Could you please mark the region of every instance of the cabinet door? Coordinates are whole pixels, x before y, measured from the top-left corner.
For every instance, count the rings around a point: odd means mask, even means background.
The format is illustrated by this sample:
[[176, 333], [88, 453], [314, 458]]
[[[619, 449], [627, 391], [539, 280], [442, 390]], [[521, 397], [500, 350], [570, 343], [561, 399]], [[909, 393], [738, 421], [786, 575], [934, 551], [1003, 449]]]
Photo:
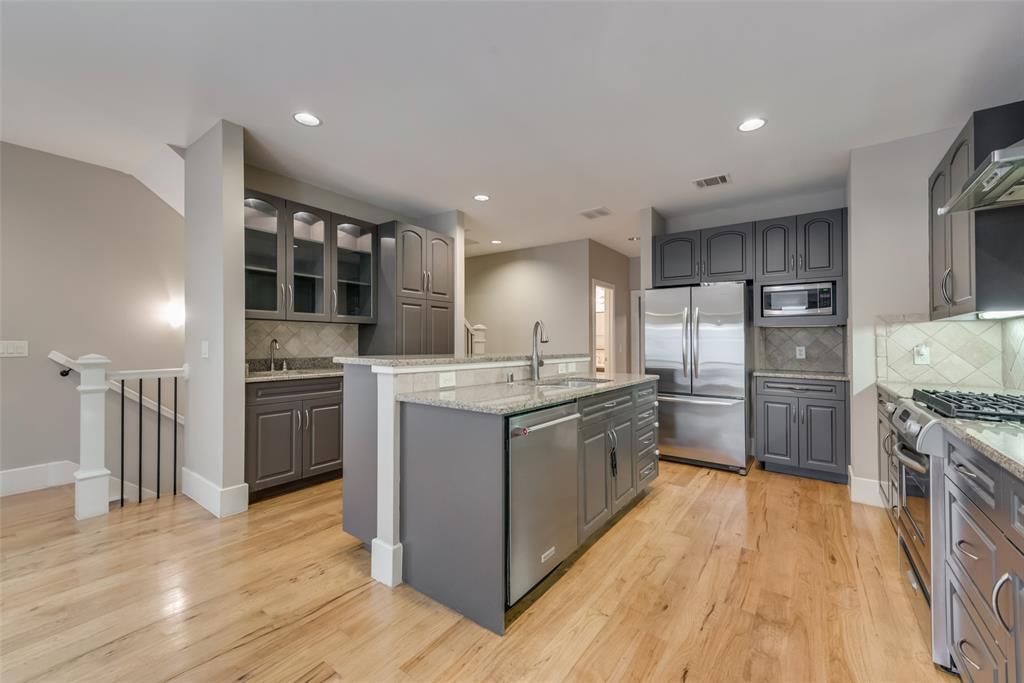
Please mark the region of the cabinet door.
[[424, 353], [445, 355], [454, 353], [454, 314], [452, 304], [428, 300], [426, 303], [427, 315], [426, 344], [427, 349]]
[[[949, 260], [947, 265], [950, 269], [947, 288], [950, 300], [950, 315], [958, 315], [975, 311], [975, 257], [974, 212], [958, 212], [950, 215], [948, 224]], [[951, 196], [960, 191], [974, 169], [973, 165], [972, 126], [968, 124], [954, 143], [951, 149], [949, 165], [949, 191]]]
[[755, 434], [757, 458], [762, 461], [794, 467], [798, 465], [798, 399], [794, 397], [772, 396], [759, 396], [755, 399]]
[[379, 245], [376, 226], [350, 217], [334, 214], [332, 218], [331, 240], [330, 244], [332, 273], [331, 318], [333, 322], [371, 323], [376, 321], [376, 291]]
[[244, 201], [244, 257], [246, 318], [265, 319], [284, 319], [287, 314], [285, 240], [286, 231], [285, 217], [286, 213], [284, 200], [260, 193], [246, 190]]
[[792, 280], [796, 278], [796, 216], [788, 217], [756, 222], [755, 227], [755, 266], [754, 279], [759, 282]]
[[947, 202], [949, 197], [948, 176], [945, 159], [929, 179], [929, 260], [930, 282], [930, 316], [933, 320], [949, 317], [949, 300], [946, 290], [947, 271], [949, 259], [948, 248], [948, 216], [939, 216], [936, 211]]
[[579, 515], [580, 539], [581, 543], [606, 522], [611, 516], [611, 489], [610, 446], [609, 427], [607, 422], [601, 422], [582, 431], [580, 451], [578, 494], [580, 503]]
[[700, 259], [700, 231], [689, 232], [658, 236], [653, 239], [653, 283], [655, 287], [696, 284], [700, 281], [698, 266]]
[[340, 397], [321, 398], [304, 400], [302, 406], [303, 428], [302, 473], [303, 477], [340, 469], [342, 464], [343, 423], [342, 416], [342, 403]]
[[846, 475], [846, 429], [845, 402], [821, 399], [800, 399], [799, 466], [803, 468]]
[[839, 209], [797, 216], [797, 276], [801, 279], [821, 279], [841, 277], [844, 271], [844, 211]]
[[636, 482], [635, 449], [633, 426], [633, 417], [630, 413], [622, 417], [614, 419], [610, 426], [613, 437], [614, 458], [611, 459], [612, 473], [612, 502], [611, 513], [614, 514], [627, 505], [636, 496]]
[[422, 298], [426, 297], [426, 280], [428, 267], [427, 230], [415, 226], [399, 223], [396, 232], [396, 254], [397, 264], [396, 275], [397, 279], [396, 292], [399, 296]]
[[331, 215], [326, 211], [287, 201], [287, 225], [286, 258], [288, 266], [287, 287], [288, 304], [286, 317], [290, 320], [315, 321], [328, 321], [331, 316], [330, 303], [330, 275], [332, 271], [328, 246], [330, 235]]
[[302, 438], [301, 401], [277, 404], [248, 406], [246, 410], [246, 478], [251, 492], [300, 479], [302, 475]]
[[422, 355], [430, 352], [427, 342], [427, 325], [428, 313], [427, 302], [423, 299], [415, 299], [399, 298], [397, 302], [396, 321], [396, 342], [395, 353], [401, 355]]
[[438, 233], [429, 232], [427, 242], [427, 297], [436, 301], [453, 301], [454, 279], [454, 247], [452, 238]]
[[753, 223], [743, 223], [734, 225], [701, 230], [701, 266], [699, 267], [701, 280], [706, 282], [747, 280], [753, 278]]
[[947, 603], [946, 614], [946, 628], [947, 646], [964, 681], [971, 683], [1008, 683], [1011, 668], [1005, 654], [1001, 652], [953, 571], [947, 571], [946, 592]]

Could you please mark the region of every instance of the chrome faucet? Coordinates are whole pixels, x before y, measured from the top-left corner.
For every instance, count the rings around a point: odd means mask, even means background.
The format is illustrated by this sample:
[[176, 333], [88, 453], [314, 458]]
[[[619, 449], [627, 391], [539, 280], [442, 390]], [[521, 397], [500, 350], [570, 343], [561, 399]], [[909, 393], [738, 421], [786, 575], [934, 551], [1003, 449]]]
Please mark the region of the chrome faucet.
[[543, 322], [539, 320], [535, 322], [533, 329], [533, 336], [531, 366], [531, 378], [535, 381], [540, 379], [540, 368], [544, 365], [544, 361], [541, 357], [540, 353], [539, 344], [545, 344], [549, 342], [545, 330]]
[[270, 371], [272, 374], [275, 370], [275, 361], [276, 353], [280, 348], [278, 340], [274, 337], [270, 342]]

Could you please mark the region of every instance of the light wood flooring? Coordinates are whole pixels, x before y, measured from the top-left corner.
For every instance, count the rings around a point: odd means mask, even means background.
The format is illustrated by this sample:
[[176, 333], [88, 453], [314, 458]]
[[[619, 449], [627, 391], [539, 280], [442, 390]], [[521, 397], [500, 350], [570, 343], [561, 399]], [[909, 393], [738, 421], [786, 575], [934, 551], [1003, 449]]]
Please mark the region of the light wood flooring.
[[562, 681], [946, 681], [957, 680], [933, 668], [899, 580], [893, 529], [881, 510], [849, 503], [847, 487], [752, 470], [749, 477], [663, 462], [662, 473], [647, 496], [578, 560], [559, 582], [529, 608], [502, 639], [405, 586], [392, 590], [369, 580], [369, 553], [340, 529], [341, 483], [336, 481], [255, 504], [244, 514], [218, 521], [184, 496], [113, 510], [108, 516], [76, 523], [70, 486], [0, 498], [0, 679], [5, 683], [27, 680], [66, 681]]

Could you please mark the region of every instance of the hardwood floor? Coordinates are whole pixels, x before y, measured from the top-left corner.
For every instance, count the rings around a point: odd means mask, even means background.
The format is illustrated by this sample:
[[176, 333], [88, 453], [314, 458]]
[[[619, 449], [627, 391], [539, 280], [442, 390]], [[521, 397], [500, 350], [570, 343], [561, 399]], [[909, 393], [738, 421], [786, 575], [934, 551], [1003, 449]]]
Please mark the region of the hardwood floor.
[[369, 580], [369, 553], [340, 529], [340, 483], [336, 481], [255, 504], [246, 514], [218, 521], [184, 496], [114, 510], [107, 516], [76, 523], [70, 486], [0, 498], [0, 681], [362, 681], [661, 680], [688, 681], [954, 681], [932, 666], [898, 578], [894, 534], [882, 510], [848, 503], [847, 487], [755, 471], [747, 477], [663, 462], [661, 476], [647, 496], [578, 560], [558, 583], [528, 609], [501, 639], [405, 586], [392, 590]]

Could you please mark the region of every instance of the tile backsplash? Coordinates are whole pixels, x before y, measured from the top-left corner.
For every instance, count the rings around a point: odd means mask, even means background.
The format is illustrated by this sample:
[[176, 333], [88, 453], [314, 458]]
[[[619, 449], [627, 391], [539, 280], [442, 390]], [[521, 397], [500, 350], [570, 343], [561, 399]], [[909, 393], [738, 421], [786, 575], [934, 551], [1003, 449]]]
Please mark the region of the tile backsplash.
[[[916, 316], [898, 316], [881, 319], [876, 323], [876, 373], [878, 378], [896, 382], [952, 384], [968, 387], [991, 388], [1003, 386], [1003, 331], [1001, 323], [990, 321], [924, 321]], [[926, 346], [931, 360], [928, 364], [914, 364], [914, 349], [918, 346]]]
[[259, 358], [266, 358], [270, 356], [270, 341], [276, 338], [281, 346], [277, 354], [277, 358], [303, 358], [330, 357], [340, 355], [353, 356], [358, 354], [358, 326], [353, 324], [321, 323], [311, 322], [246, 320], [246, 359]]
[[[845, 327], [758, 327], [756, 342], [756, 367], [761, 370], [794, 370], [828, 372], [843, 372], [845, 368]], [[806, 358], [797, 360], [795, 352], [797, 345], [805, 348]]]
[[1002, 347], [1003, 377], [1004, 387], [1015, 389], [1024, 389], [1024, 317], [1008, 320], [1002, 322]]

